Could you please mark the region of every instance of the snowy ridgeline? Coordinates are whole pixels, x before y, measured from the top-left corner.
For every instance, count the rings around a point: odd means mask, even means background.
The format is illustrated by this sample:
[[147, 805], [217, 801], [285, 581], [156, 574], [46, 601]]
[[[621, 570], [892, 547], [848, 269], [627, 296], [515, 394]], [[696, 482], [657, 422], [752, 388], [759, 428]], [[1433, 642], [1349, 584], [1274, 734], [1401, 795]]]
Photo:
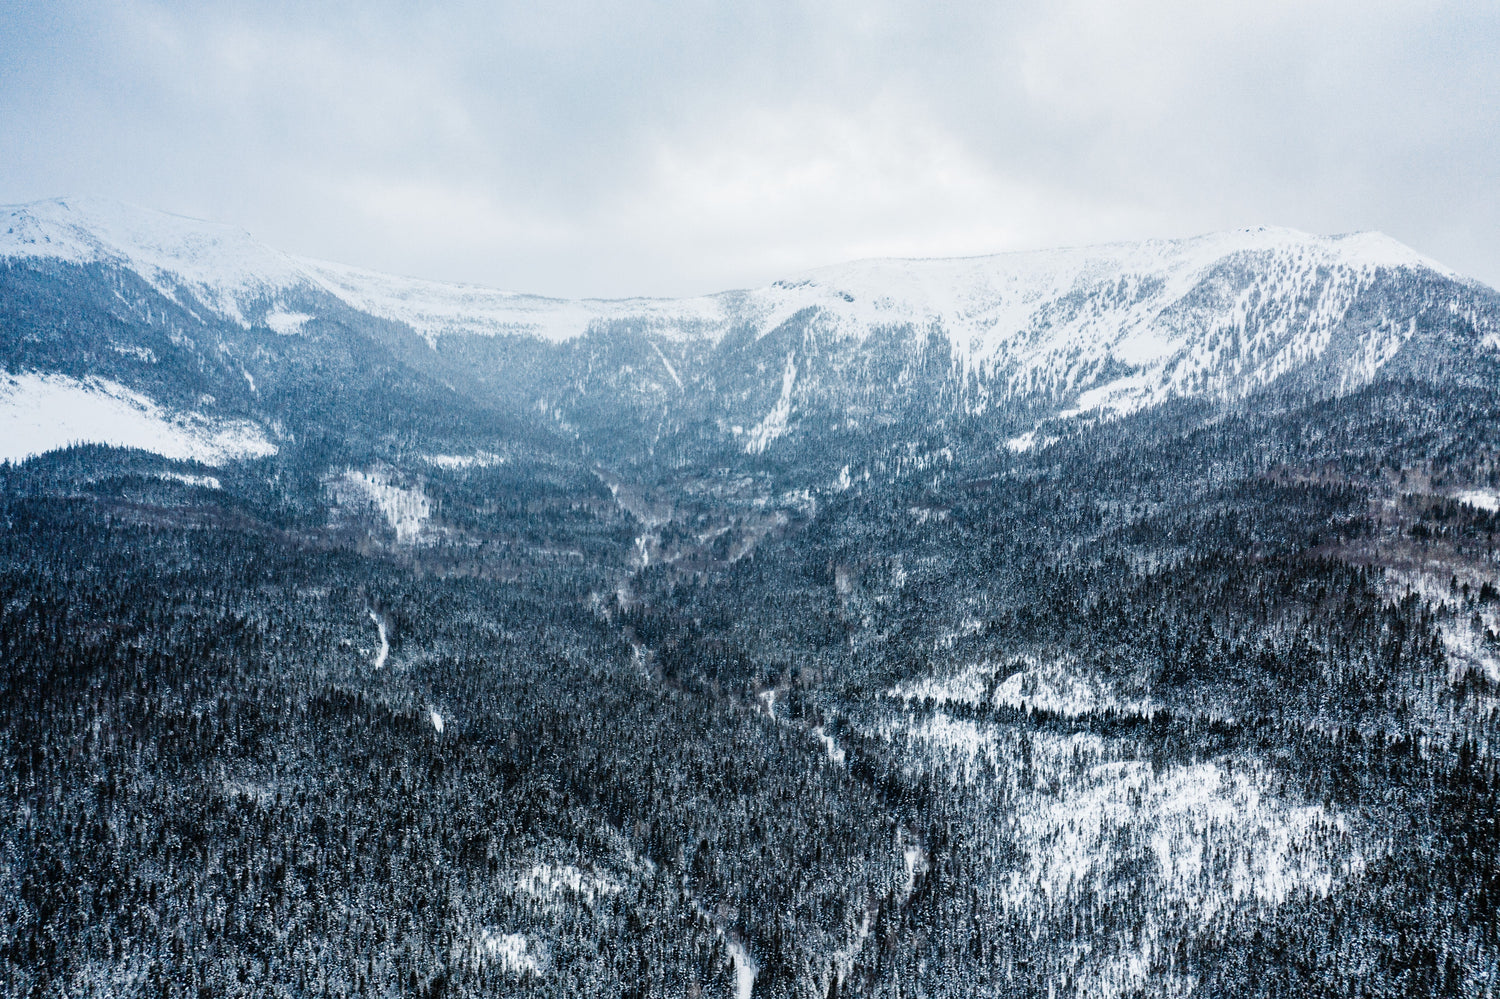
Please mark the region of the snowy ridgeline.
[[[236, 228], [95, 200], [64, 199], [0, 208], [0, 257], [47, 257], [77, 262], [98, 262], [129, 269], [175, 300], [184, 292], [230, 321], [295, 336], [318, 317], [304, 310], [320, 297], [409, 326], [433, 344], [443, 335], [524, 334], [555, 342], [575, 338], [600, 325], [624, 321], [660, 338], [716, 341], [737, 327], [765, 333], [802, 314], [829, 337], [861, 339], [878, 329], [942, 329], [964, 368], [1005, 371], [1011, 393], [1078, 391], [1072, 412], [1127, 412], [1177, 396], [1206, 394], [1235, 398], [1322, 357], [1360, 295], [1381, 273], [1398, 272], [1452, 281], [1455, 296], [1478, 286], [1378, 232], [1326, 237], [1263, 226], [1197, 237], [946, 260], [867, 260], [823, 268], [757, 289], [684, 299], [565, 300], [386, 275], [292, 257], [264, 246]], [[1357, 349], [1338, 357], [1332, 376], [1345, 391], [1366, 382], [1416, 330], [1409, 312], [1363, 318]], [[784, 429], [791, 399], [773, 409], [746, 444], [753, 454]], [[680, 391], [685, 385], [671, 359], [652, 341], [660, 362]], [[789, 358], [783, 386], [787, 394], [796, 371]], [[1023, 434], [1012, 445], [1022, 449], [1038, 441]], [[1099, 372], [1119, 372], [1100, 384]]]
[[236, 459], [259, 458], [275, 454], [277, 449], [260, 427], [248, 421], [224, 420], [197, 413], [170, 412], [152, 400], [117, 383], [101, 378], [76, 379], [63, 375], [25, 372], [17, 374], [0, 374], [0, 460], [17, 461], [75, 444], [88, 443], [146, 450], [169, 458], [219, 466]]
[[431, 514], [430, 502], [419, 487], [403, 488], [392, 483], [389, 471], [377, 468], [369, 471], [349, 469], [329, 484], [339, 504], [374, 506], [395, 532], [397, 544], [415, 544], [419, 539]]
[[[1108, 907], [1111, 899], [1128, 898], [1140, 909], [1139, 933], [1119, 938], [1081, 938], [1070, 955], [1079, 996], [1133, 995], [1180, 939], [1241, 912], [1271, 909], [1299, 895], [1327, 896], [1366, 864], [1348, 820], [1317, 805], [1284, 800], [1272, 793], [1277, 778], [1258, 765], [1226, 758], [1154, 769], [1150, 763], [1121, 756], [1119, 743], [1088, 733], [1067, 735], [971, 722], [938, 711], [926, 716], [896, 714], [873, 733], [903, 748], [912, 772], [940, 774], [973, 790], [983, 813], [1004, 816], [999, 824], [978, 823], [992, 843], [975, 842], [972, 848], [1017, 859], [993, 868], [984, 885], [975, 885], [999, 911], [1070, 920], [1092, 905]], [[1159, 983], [1167, 993], [1191, 990], [1192, 980]]]

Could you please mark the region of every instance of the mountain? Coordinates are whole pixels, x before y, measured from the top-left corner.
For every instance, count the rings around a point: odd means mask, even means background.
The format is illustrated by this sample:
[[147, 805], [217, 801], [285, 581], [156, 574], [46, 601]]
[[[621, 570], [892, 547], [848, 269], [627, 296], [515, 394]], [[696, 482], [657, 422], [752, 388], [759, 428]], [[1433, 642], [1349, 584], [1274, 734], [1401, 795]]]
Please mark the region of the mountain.
[[1494, 995], [1500, 980], [1500, 295], [1374, 233], [1329, 238], [1264, 228], [1179, 240], [949, 260], [855, 262], [700, 299], [572, 302], [387, 276], [283, 255], [228, 227], [88, 199], [0, 209], [0, 693], [0, 960], [9, 992], [36, 996], [793, 997]]
[[[282, 255], [233, 228], [95, 200], [66, 199], [0, 209], [0, 256], [17, 269], [60, 266], [96, 285], [130, 279], [132, 300], [111, 286], [109, 309], [129, 305], [131, 323], [182, 308], [194, 322], [213, 324], [220, 347], [270, 332], [290, 337], [334, 321], [382, 336], [411, 369], [440, 378], [476, 400], [513, 410], [551, 409], [556, 423], [579, 431], [658, 419], [658, 409], [675, 424], [712, 422], [758, 451], [803, 418], [887, 420], [941, 398], [947, 414], [995, 414], [1002, 424], [1020, 411], [1039, 418], [1119, 414], [1183, 397], [1228, 404], [1271, 387], [1334, 395], [1364, 386], [1383, 370], [1418, 364], [1402, 350], [1415, 339], [1422, 354], [1449, 330], [1479, 351], [1500, 344], [1494, 321], [1495, 293], [1376, 233], [1324, 238], [1265, 227], [1188, 239], [948, 260], [875, 260], [825, 268], [762, 288], [682, 300], [561, 300], [390, 276]], [[247, 383], [274, 376], [244, 367]], [[1036, 440], [1029, 425], [1014, 446]]]

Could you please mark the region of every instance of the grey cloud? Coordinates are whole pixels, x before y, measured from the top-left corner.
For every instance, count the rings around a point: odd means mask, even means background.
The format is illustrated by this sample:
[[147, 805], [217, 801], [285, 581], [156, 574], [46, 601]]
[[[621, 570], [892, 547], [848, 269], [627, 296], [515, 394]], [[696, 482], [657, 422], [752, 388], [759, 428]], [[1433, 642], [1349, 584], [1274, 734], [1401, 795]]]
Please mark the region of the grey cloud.
[[273, 246], [385, 269], [560, 294], [681, 293], [758, 282], [790, 269], [871, 253], [961, 253], [1195, 232], [1261, 222], [1329, 232], [1376, 227], [1490, 283], [1500, 283], [1500, 208], [1492, 194], [1500, 177], [1500, 12], [1490, 5], [1302, 3], [1210, 4], [1077, 0], [1061, 3], [601, 3], [426, 5], [395, 3], [182, 5], [129, 3], [0, 6], [0, 128], [13, 139], [0, 165], [0, 200], [87, 192], [239, 223]]

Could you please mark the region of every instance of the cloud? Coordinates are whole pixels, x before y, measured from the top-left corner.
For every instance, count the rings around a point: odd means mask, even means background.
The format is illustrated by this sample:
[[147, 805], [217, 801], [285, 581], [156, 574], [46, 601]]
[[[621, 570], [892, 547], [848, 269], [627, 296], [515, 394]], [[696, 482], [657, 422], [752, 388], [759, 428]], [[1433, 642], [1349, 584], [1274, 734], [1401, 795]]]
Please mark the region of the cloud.
[[0, 127], [15, 140], [0, 166], [0, 201], [90, 192], [241, 224], [276, 247], [388, 270], [559, 294], [673, 294], [755, 283], [796, 268], [869, 254], [953, 254], [1188, 233], [1261, 222], [1329, 232], [1378, 227], [1453, 265], [1500, 284], [1497, 146], [1500, 142], [1500, 9], [1429, 2], [1188, 3], [1147, 0], [924, 4], [878, 0], [721, 5], [696, 2], [418, 5], [413, 3], [188, 5], [129, 0], [114, 4], [13, 5], [0, 14]]

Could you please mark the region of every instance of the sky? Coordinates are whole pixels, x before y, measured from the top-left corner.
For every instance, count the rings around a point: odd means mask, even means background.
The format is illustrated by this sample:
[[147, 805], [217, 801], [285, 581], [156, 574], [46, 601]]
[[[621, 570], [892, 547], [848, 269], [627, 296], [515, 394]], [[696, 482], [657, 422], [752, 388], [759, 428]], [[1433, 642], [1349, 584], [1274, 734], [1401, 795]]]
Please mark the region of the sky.
[[1500, 2], [1171, 0], [706, 2], [253, 2], [181, 3], [0, 0], [0, 204], [84, 193], [238, 225], [277, 249], [391, 272], [560, 296], [682, 295], [763, 284], [811, 267], [871, 256], [951, 256], [1199, 233], [1265, 223], [1324, 233], [1379, 229], [1454, 268], [1500, 287]]

